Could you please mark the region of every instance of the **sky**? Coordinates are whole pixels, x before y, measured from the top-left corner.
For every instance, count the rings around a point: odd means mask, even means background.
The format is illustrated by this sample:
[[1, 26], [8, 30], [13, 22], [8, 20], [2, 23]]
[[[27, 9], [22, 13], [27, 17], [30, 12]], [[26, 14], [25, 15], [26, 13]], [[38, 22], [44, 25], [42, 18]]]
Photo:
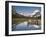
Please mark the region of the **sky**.
[[25, 6], [12, 6], [12, 7], [15, 12], [15, 9], [17, 13], [21, 14], [25, 13], [26, 14], [31, 14], [34, 10], [38, 10], [41, 11], [41, 7], [35, 7], [29, 6], [31, 7]]

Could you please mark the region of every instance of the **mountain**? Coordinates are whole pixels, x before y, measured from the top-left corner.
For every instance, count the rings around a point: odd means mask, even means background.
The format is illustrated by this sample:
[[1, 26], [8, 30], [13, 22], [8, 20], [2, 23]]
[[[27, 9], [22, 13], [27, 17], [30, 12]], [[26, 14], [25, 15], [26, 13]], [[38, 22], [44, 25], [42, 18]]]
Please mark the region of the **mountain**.
[[41, 16], [41, 14], [39, 10], [35, 10], [31, 15], [33, 17], [37, 17]]
[[19, 18], [24, 17], [22, 18], [26, 17], [17, 13], [12, 13], [12, 17], [14, 18], [17, 17], [15, 18]]
[[24, 13], [20, 13], [12, 12], [12, 17], [17, 17], [21, 18], [21, 17], [25, 18], [32, 17], [37, 17], [41, 16], [41, 14], [39, 10], [35, 10], [31, 13], [26, 14]]
[[34, 15], [32, 16], [37, 17], [41, 16], [40, 12], [38, 12]]
[[22, 13], [22, 12], [18, 14], [25, 16], [26, 17], [35, 17], [35, 16], [39, 17], [41, 14], [39, 10], [35, 10], [31, 13]]

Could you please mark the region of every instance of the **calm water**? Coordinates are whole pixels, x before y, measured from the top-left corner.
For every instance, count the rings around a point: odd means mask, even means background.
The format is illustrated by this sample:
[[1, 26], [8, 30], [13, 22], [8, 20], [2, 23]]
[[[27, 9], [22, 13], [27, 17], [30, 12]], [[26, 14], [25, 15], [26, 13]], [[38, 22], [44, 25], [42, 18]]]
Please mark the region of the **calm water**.
[[40, 30], [41, 28], [41, 26], [39, 25], [32, 25], [27, 23], [29, 22], [23, 22], [21, 23], [16, 25], [15, 23], [13, 26], [12, 31], [18, 31], [29, 30]]

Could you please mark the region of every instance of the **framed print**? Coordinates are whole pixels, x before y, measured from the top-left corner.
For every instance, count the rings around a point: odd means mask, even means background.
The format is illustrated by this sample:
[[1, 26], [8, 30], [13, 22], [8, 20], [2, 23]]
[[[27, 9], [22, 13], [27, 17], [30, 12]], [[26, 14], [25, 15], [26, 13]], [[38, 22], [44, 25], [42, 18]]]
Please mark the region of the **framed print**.
[[26, 35], [39, 34], [44, 34], [45, 32], [45, 4], [44, 3], [30, 2], [26, 2], [12, 1], [6, 1], [5, 4], [5, 35], [7, 36], [11, 36], [22, 35]]

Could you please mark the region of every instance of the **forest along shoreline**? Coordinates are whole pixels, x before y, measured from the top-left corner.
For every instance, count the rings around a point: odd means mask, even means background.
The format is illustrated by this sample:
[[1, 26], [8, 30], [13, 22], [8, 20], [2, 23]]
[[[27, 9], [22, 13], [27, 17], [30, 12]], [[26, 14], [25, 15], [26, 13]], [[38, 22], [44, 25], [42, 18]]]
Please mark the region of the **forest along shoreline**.
[[16, 25], [23, 22], [27, 21], [29, 23], [27, 24], [36, 25], [41, 25], [41, 19], [35, 19], [31, 18], [33, 19], [29, 18], [13, 18], [12, 21], [13, 23], [11, 24], [16, 24]]

